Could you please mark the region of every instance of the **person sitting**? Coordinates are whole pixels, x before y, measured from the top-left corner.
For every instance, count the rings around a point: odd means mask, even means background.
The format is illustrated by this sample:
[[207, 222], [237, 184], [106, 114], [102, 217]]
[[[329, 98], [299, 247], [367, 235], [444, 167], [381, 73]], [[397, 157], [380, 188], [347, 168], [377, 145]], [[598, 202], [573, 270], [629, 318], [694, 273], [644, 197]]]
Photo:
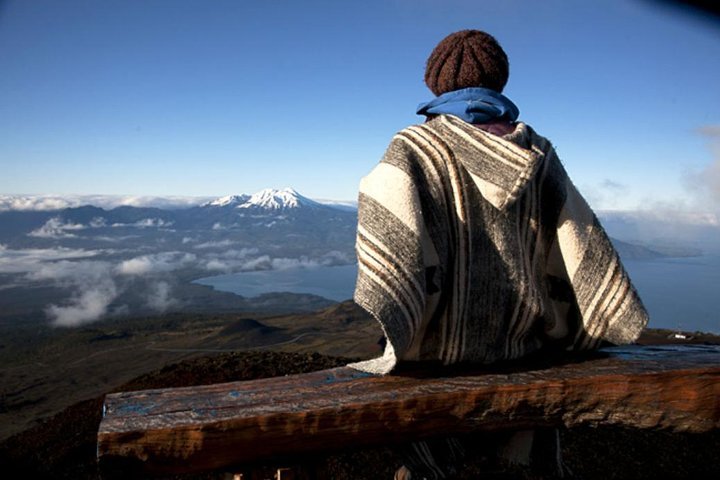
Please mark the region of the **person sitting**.
[[[406, 128], [394, 135], [380, 163], [361, 181], [358, 200], [359, 212], [356, 246], [359, 268], [354, 299], [382, 325], [387, 340], [383, 356], [350, 366], [383, 375], [402, 363], [453, 365], [471, 363], [484, 365], [552, 352], [595, 349], [604, 342], [620, 344], [634, 342], [648, 321], [647, 314], [616, 252], [596, 216], [570, 180], [551, 143], [520, 120], [518, 107], [502, 93], [510, 72], [506, 54], [493, 36], [478, 30], [464, 30], [449, 35], [439, 43], [428, 58], [424, 80], [436, 98], [419, 106], [417, 113], [426, 117], [426, 122]], [[495, 436], [492, 443], [499, 456], [562, 477], [558, 430], [548, 429]], [[455, 438], [418, 442], [405, 449], [405, 464], [395, 478], [416, 479], [452, 478], [468, 447]]]

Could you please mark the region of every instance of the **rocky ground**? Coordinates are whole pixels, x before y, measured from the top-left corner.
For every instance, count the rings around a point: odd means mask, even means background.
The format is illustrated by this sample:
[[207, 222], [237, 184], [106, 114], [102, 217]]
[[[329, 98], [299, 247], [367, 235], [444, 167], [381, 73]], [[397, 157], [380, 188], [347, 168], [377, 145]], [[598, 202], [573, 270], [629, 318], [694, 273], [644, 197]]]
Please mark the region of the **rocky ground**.
[[[610, 427], [596, 428], [584, 427], [562, 431], [564, 459], [576, 478], [589, 479], [632, 478], [720, 478], [720, 431], [703, 434], [677, 434]], [[95, 461], [96, 435], [101, 416], [102, 396], [75, 404], [37, 426], [12, 437], [0, 444], [0, 463], [3, 467], [3, 478], [11, 478], [15, 471], [18, 478], [98, 479]], [[319, 355], [260, 351], [223, 354], [184, 361], [139, 377], [119, 387], [115, 391], [183, 386], [260, 378], [323, 369], [345, 364], [347, 359]], [[304, 477], [311, 478], [319, 472], [323, 478], [339, 479], [390, 479], [401, 461], [390, 449], [380, 448], [316, 458], [300, 466], [298, 472]], [[470, 457], [463, 470], [462, 479], [478, 478], [480, 470], [486, 467], [480, 457]], [[675, 343], [674, 332], [654, 331], [643, 336], [642, 343]], [[481, 478], [533, 478], [524, 472], [505, 469]], [[719, 337], [694, 335], [694, 339], [682, 339], [686, 341], [717, 343]], [[223, 478], [227, 472], [211, 472], [204, 475], [172, 478]], [[265, 467], [268, 479], [274, 465]]]

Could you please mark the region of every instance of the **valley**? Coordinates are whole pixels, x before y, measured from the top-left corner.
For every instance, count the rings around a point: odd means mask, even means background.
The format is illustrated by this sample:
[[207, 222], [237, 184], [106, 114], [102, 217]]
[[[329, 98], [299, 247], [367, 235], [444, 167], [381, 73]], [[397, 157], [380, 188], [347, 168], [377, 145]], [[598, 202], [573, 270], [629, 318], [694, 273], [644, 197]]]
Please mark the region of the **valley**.
[[353, 303], [345, 302], [312, 313], [291, 315], [221, 314], [168, 314], [159, 316], [104, 320], [88, 326], [71, 329], [59, 329], [30, 327], [2, 333], [3, 343], [0, 347], [0, 439], [31, 427], [38, 421], [76, 402], [102, 394], [140, 375], [186, 359], [232, 352], [260, 350], [301, 353], [314, 353], [352, 358], [369, 358], [381, 353], [378, 342], [382, 336], [381, 328]]

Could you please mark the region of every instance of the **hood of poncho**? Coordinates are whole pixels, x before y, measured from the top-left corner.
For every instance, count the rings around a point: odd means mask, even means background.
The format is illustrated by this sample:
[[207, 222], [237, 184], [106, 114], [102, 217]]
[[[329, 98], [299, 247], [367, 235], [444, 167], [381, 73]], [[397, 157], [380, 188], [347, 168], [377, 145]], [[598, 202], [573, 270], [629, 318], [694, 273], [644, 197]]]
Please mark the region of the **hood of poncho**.
[[431, 122], [438, 122], [447, 133], [444, 138], [458, 161], [465, 167], [485, 199], [501, 210], [512, 204], [523, 192], [536, 173], [544, 158], [545, 153], [537, 146], [534, 137], [537, 137], [529, 126], [520, 121], [513, 132], [502, 137], [494, 135], [452, 116], [442, 115]]

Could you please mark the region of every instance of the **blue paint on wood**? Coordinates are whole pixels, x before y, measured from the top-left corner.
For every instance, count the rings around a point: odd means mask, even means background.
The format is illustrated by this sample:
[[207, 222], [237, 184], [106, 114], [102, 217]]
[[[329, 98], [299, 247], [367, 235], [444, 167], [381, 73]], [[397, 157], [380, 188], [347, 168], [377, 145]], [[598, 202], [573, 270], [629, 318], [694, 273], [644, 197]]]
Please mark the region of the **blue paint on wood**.
[[125, 415], [129, 415], [133, 414], [138, 415], [146, 415], [155, 406], [152, 404], [147, 404], [127, 403], [129, 404], [120, 405], [115, 408], [115, 414]]
[[375, 374], [359, 371], [357, 371], [347, 376], [338, 377], [334, 375], [327, 375], [324, 382], [326, 384], [331, 384], [347, 382], [358, 379], [376, 376]]

